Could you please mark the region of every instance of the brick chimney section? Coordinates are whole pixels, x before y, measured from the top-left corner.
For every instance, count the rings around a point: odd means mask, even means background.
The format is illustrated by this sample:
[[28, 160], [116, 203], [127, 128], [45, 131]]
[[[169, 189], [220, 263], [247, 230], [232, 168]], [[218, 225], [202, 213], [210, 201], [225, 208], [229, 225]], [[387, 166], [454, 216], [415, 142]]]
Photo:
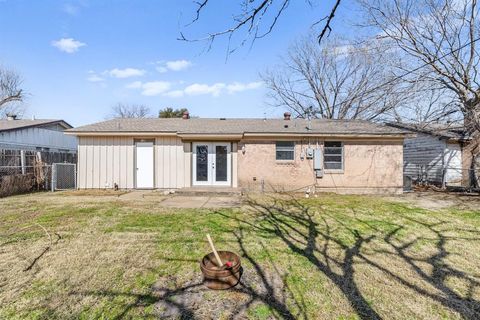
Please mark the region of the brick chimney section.
[[11, 121], [16, 120], [17, 120], [17, 115], [12, 113], [7, 113], [7, 120]]
[[190, 118], [189, 113], [188, 111], [185, 111], [182, 116], [182, 119], [189, 119]]
[[284, 120], [290, 120], [291, 116], [291, 113], [289, 112], [285, 112], [284, 115]]

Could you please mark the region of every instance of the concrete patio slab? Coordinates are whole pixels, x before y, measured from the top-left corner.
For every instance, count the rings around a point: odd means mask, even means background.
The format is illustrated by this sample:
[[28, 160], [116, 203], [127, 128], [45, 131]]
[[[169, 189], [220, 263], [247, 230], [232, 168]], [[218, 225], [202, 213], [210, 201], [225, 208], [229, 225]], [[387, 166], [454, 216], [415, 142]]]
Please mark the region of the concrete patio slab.
[[201, 196], [179, 196], [175, 195], [169, 197], [160, 203], [161, 206], [175, 208], [217, 208], [236, 207], [241, 205], [241, 201], [239, 197], [223, 197]]

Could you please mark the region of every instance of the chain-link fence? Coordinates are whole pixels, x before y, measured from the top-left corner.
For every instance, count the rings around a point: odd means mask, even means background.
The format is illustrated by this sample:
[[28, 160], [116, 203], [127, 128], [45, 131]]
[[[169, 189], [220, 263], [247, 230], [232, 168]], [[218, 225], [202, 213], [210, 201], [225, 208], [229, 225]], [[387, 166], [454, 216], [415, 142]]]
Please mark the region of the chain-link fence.
[[444, 167], [424, 165], [415, 165], [409, 164], [408, 168], [404, 168], [404, 190], [412, 190], [413, 186], [418, 185], [431, 185], [447, 189], [467, 190], [476, 189], [479, 187], [480, 183], [479, 176], [480, 178], [480, 173], [473, 169], [468, 169], [457, 167]]
[[46, 165], [38, 162], [35, 166], [0, 166], [0, 197], [16, 194], [43, 190], [48, 191], [76, 189], [77, 184], [76, 175], [76, 164], [68, 163], [55, 163], [51, 165]]
[[39, 190], [59, 190], [72, 189], [76, 188], [76, 154], [71, 152], [41, 151], [28, 150], [8, 149], [0, 148], [0, 197]]
[[52, 191], [61, 190], [76, 189], [76, 183], [77, 185], [76, 176], [76, 164], [68, 163], [53, 163], [52, 166], [52, 183], [51, 187]]

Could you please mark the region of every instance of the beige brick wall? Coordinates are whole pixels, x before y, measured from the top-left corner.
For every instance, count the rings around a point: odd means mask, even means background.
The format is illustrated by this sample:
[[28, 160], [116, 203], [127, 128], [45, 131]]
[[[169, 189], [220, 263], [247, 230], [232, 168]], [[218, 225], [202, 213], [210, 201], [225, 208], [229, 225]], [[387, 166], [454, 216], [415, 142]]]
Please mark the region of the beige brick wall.
[[[344, 170], [335, 172], [325, 172], [322, 178], [315, 178], [313, 167], [313, 160], [300, 160], [300, 154], [308, 145], [308, 141], [295, 141], [295, 161], [275, 161], [275, 141], [251, 141], [239, 142], [238, 153], [238, 183], [240, 187], [252, 190], [260, 190], [263, 182], [266, 191], [274, 189], [278, 191], [286, 191], [297, 190], [301, 192], [305, 191], [309, 186], [319, 191], [328, 191], [340, 193], [401, 193], [403, 188], [403, 140], [375, 141], [344, 140]], [[310, 146], [323, 148], [323, 140], [310, 140]]]
[[[473, 136], [472, 140], [465, 144], [462, 148], [462, 186], [470, 187], [471, 183], [471, 172], [470, 172], [472, 164], [472, 159], [473, 155], [476, 155], [480, 154], [480, 135], [478, 134]], [[480, 163], [475, 165], [476, 171], [477, 172], [480, 172]], [[479, 161], [477, 156], [477, 163]], [[478, 173], [477, 174], [476, 174], [478, 179]]]

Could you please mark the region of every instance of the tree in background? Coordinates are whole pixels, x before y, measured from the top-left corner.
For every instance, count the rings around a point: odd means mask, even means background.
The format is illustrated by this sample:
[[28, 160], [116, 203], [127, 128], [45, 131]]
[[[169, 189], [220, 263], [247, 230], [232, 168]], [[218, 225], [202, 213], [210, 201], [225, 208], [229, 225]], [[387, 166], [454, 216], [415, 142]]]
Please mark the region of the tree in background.
[[131, 104], [118, 103], [113, 106], [111, 114], [106, 117], [109, 118], [145, 118], [150, 116], [150, 110], [147, 106], [143, 105]]
[[170, 107], [167, 107], [159, 111], [159, 113], [158, 117], [161, 118], [182, 118], [184, 112], [188, 112], [188, 110], [189, 109], [185, 108], [174, 109]]
[[445, 90], [463, 116], [467, 129], [472, 132], [480, 130], [480, 76], [478, 72], [480, 65], [480, 56], [477, 50], [480, 31], [479, 11], [476, 0], [440, 0], [436, 1], [428, 0], [411, 1], [407, 0], [359, 0], [365, 10], [366, 20], [366, 26], [377, 29], [381, 38], [399, 51], [402, 56], [403, 63], [399, 72], [408, 73], [404, 80], [417, 82], [428, 81], [441, 90]]
[[11, 70], [5, 68], [0, 66], [0, 117], [3, 118], [8, 113], [17, 113], [22, 111], [20, 104], [25, 98], [25, 94], [21, 87], [22, 83], [22, 79], [15, 71]]
[[381, 120], [394, 117], [396, 109], [410, 98], [410, 91], [397, 81], [391, 81], [393, 76], [388, 66], [391, 55], [384, 52], [376, 42], [367, 42], [360, 46], [353, 46], [338, 39], [329, 39], [318, 45], [313, 37], [309, 36], [296, 42], [289, 50], [281, 65], [265, 72], [262, 76], [270, 92], [269, 96], [273, 106], [290, 109], [295, 117], [305, 118], [309, 116], [315, 118]]
[[[404, 81], [417, 82], [421, 83], [427, 81], [446, 93], [443, 97], [450, 97], [452, 105], [462, 114], [463, 126], [473, 139], [469, 146], [471, 150], [471, 168], [474, 175], [476, 171], [480, 172], [480, 77], [479, 73], [480, 63], [480, 56], [478, 50], [478, 43], [480, 39], [480, 28], [479, 11], [477, 0], [419, 0], [415, 1], [407, 0], [359, 0], [365, 11], [367, 27], [376, 29], [378, 36], [395, 48], [403, 55], [402, 59], [403, 63], [399, 68], [403, 75]], [[471, 179], [474, 184], [478, 184], [475, 176]]]

